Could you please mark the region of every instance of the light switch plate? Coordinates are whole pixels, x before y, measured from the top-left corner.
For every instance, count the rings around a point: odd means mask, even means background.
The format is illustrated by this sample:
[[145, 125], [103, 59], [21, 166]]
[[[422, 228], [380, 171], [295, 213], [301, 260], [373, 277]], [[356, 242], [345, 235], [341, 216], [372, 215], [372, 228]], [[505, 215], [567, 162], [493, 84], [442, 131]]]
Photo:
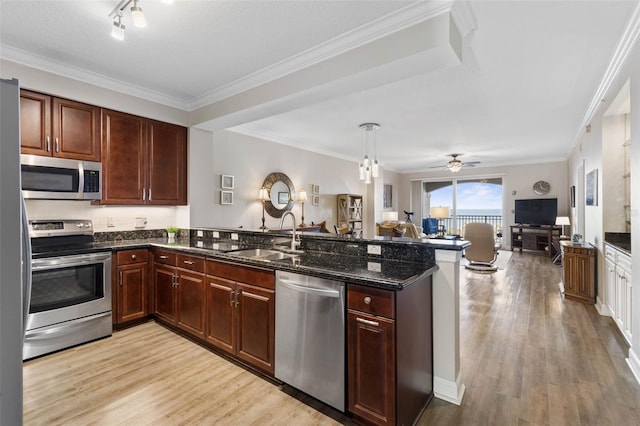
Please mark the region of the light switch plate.
[[381, 246], [379, 245], [378, 245], [371, 244], [367, 245], [367, 252], [368, 254], [372, 254], [381, 255]]
[[381, 264], [378, 262], [367, 262], [367, 268], [369, 271], [376, 272], [381, 272]]

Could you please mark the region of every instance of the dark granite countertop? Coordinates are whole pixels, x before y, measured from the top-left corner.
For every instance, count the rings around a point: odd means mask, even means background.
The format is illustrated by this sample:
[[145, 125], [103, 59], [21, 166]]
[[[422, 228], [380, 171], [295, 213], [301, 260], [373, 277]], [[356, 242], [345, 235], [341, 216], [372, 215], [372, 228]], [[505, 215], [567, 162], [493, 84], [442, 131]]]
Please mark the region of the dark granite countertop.
[[611, 232], [605, 232], [605, 236], [604, 241], [615, 248], [616, 248], [631, 255], [631, 233]]
[[[290, 271], [319, 277], [395, 290], [399, 290], [415, 282], [423, 276], [433, 274], [439, 267], [412, 262], [405, 262], [397, 260], [359, 256], [339, 255], [324, 252], [308, 251], [293, 258], [273, 260], [239, 256], [230, 253], [239, 250], [256, 247], [256, 245], [227, 240], [213, 241], [199, 241], [191, 242], [187, 239], [179, 239], [174, 243], [168, 243], [165, 237], [146, 239], [96, 242], [95, 245], [104, 248], [110, 248], [115, 251], [139, 248], [158, 247], [176, 250], [213, 259], [229, 261], [250, 266], [256, 266]], [[441, 244], [455, 250], [452, 246], [455, 242], [451, 240]]]

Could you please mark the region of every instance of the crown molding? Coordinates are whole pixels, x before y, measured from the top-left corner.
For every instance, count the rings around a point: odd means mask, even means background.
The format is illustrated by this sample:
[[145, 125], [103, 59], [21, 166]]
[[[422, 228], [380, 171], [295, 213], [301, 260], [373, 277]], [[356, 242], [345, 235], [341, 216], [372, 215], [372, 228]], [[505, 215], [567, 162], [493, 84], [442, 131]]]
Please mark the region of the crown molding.
[[472, 10], [469, 1], [456, 1], [451, 10], [451, 16], [459, 31], [462, 38], [465, 38], [468, 34], [477, 29], [477, 22]]
[[437, 1], [417, 1], [405, 7], [377, 19], [270, 66], [255, 72], [189, 101], [190, 110], [194, 110], [243, 92], [331, 58], [348, 51], [437, 16], [452, 11], [453, 0]]
[[66, 64], [10, 46], [4, 44], [0, 44], [0, 57], [13, 62], [46, 72], [77, 80], [116, 92], [136, 97], [185, 111], [188, 111], [188, 104], [184, 100], [119, 80], [108, 77]]
[[632, 50], [640, 35], [640, 2], [638, 2], [613, 53], [610, 61], [598, 87], [597, 87], [584, 117], [574, 139], [573, 143], [567, 153], [569, 157], [586, 131], [587, 127], [606, 98], [607, 93], [618, 75], [621, 69]]

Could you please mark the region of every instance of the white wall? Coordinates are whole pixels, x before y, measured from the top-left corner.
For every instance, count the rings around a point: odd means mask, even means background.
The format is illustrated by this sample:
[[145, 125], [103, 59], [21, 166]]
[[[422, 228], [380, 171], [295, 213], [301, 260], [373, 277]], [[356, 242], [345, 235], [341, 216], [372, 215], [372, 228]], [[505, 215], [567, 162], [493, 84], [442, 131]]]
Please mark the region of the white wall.
[[608, 232], [626, 232], [625, 220], [626, 216], [625, 207], [625, 180], [623, 176], [625, 172], [624, 146], [626, 131], [626, 115], [604, 116], [602, 125], [603, 129], [602, 139], [603, 145], [607, 149], [603, 149], [602, 187], [607, 189], [600, 193], [603, 209], [603, 231]]
[[[569, 209], [569, 202], [570, 186], [568, 182], [568, 173], [567, 162], [552, 162], [550, 163], [529, 164], [495, 167], [479, 167], [464, 169], [455, 174], [447, 171], [410, 173], [401, 175], [399, 209], [409, 210], [410, 202], [411, 182], [415, 180], [442, 178], [442, 180], [455, 179], [489, 177], [503, 177], [503, 207], [505, 238], [508, 243], [509, 226], [514, 224], [514, 210], [515, 199], [538, 198], [558, 198], [558, 215], [563, 216], [568, 215]], [[536, 195], [532, 189], [533, 184], [541, 179], [550, 183], [551, 189], [549, 193], [543, 196]], [[420, 200], [414, 200], [415, 204]]]

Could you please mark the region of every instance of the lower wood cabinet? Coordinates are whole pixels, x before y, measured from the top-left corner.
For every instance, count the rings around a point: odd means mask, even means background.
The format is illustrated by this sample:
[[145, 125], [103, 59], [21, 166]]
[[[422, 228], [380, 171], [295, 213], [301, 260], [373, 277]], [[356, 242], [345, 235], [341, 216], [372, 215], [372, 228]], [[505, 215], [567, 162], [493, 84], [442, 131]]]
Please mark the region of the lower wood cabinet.
[[412, 425], [433, 396], [432, 289], [432, 278], [428, 276], [399, 291], [387, 290], [352, 284], [348, 284], [347, 295], [347, 307], [348, 409], [355, 417], [377, 425]]
[[208, 260], [206, 268], [206, 341], [214, 346], [223, 350], [252, 366], [256, 367], [270, 375], [274, 374], [275, 338], [275, 276], [273, 271], [259, 268], [251, 268], [219, 261]]
[[596, 248], [589, 244], [575, 243], [568, 241], [561, 241], [562, 256], [563, 262], [563, 278], [564, 296], [568, 298], [594, 304], [596, 296], [596, 288], [595, 284], [596, 280], [595, 268]]
[[136, 249], [130, 250], [119, 251], [114, 254], [114, 263], [115, 272], [112, 276], [114, 281], [112, 287], [114, 294], [113, 313], [114, 311], [113, 320], [114, 324], [121, 324], [144, 318], [149, 315], [149, 292], [148, 288], [149, 284], [149, 274], [148, 249]]
[[154, 312], [157, 317], [170, 323], [196, 337], [204, 338], [205, 324], [205, 301], [204, 258], [162, 250], [154, 250], [154, 287], [155, 291], [154, 304]]

